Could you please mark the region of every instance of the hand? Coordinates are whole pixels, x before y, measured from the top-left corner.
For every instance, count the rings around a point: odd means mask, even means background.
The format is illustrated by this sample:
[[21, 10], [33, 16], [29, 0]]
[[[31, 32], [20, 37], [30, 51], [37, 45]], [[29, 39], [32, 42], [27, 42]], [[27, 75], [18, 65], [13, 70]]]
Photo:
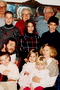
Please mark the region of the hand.
[[11, 70], [7, 70], [3, 71], [4, 76], [5, 75], [8, 75], [10, 71]]
[[21, 86], [19, 90], [23, 90], [23, 86]]
[[18, 63], [18, 61], [13, 62], [17, 65]]
[[23, 60], [26, 62], [28, 62], [28, 59], [26, 58]]
[[28, 76], [29, 74], [30, 73], [26, 72], [23, 74]]
[[57, 60], [53, 58], [53, 61], [58, 65], [59, 64], [58, 60]]
[[34, 82], [40, 83], [40, 80], [43, 79], [35, 76], [32, 78], [33, 83]]

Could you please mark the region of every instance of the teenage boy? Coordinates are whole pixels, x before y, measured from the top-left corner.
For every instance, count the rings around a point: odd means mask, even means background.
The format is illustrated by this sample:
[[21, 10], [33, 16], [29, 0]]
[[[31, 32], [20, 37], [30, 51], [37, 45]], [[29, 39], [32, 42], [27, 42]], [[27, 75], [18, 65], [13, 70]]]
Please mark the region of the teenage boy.
[[59, 56], [60, 52], [60, 33], [56, 30], [57, 26], [58, 28], [59, 22], [58, 18], [57, 18], [53, 16], [49, 18], [48, 23], [49, 31], [46, 32], [42, 34], [41, 41], [41, 45], [46, 44], [44, 43], [48, 43], [54, 46], [56, 49], [58, 53], [57, 58], [57, 60], [60, 60], [60, 54]]
[[12, 37], [16, 39], [17, 41], [17, 45], [19, 40], [20, 34], [20, 32], [18, 28], [14, 26], [12, 25], [14, 24], [12, 24], [14, 20], [14, 16], [12, 12], [10, 11], [6, 11], [4, 15], [4, 17], [5, 25], [1, 27], [0, 28], [0, 49], [1, 47], [2, 42], [4, 42], [4, 40], [10, 37]]
[[1, 52], [0, 55], [0, 59], [1, 63], [0, 68], [0, 73], [2, 74], [0, 78], [2, 79], [3, 75], [7, 76], [8, 80], [7, 78], [7, 81], [3, 82], [5, 81], [0, 82], [0, 90], [6, 90], [4, 89], [9, 90], [17, 90], [17, 81], [19, 78], [19, 72], [18, 67], [14, 64], [10, 62], [10, 58], [9, 54], [5, 52]]

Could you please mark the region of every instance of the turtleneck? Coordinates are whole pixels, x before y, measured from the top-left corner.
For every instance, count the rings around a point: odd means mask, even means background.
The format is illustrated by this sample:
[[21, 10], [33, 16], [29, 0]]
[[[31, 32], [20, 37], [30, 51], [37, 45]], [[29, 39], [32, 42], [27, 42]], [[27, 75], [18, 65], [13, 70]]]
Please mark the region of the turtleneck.
[[33, 37], [34, 33], [30, 33], [26, 32], [27, 35], [31, 37], [32, 35]]
[[5, 29], [12, 29], [14, 27], [13, 24], [7, 25], [6, 23], [4, 26]]
[[14, 26], [11, 24], [9, 25], [5, 24], [5, 27], [9, 28]]

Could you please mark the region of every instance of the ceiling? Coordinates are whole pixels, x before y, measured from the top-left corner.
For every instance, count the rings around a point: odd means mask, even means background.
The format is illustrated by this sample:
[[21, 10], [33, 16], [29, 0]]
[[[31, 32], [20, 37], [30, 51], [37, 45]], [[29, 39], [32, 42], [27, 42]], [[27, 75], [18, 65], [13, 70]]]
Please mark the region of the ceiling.
[[5, 0], [3, 1], [10, 2], [15, 2], [22, 3], [28, 1], [36, 1], [40, 3], [40, 4], [49, 5], [53, 5], [60, 6], [60, 0]]

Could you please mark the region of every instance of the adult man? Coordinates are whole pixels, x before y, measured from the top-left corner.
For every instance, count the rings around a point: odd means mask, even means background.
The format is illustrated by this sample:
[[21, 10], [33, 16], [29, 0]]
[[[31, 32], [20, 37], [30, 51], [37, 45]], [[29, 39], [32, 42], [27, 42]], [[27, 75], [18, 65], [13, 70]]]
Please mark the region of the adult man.
[[44, 19], [43, 11], [43, 7], [37, 7], [36, 12], [36, 17], [35, 21], [38, 22], [40, 20]]
[[53, 11], [52, 7], [46, 6], [48, 7], [45, 7], [43, 11], [44, 15], [44, 18], [46, 19], [40, 20], [36, 23], [36, 28], [40, 37], [41, 37], [43, 33], [49, 30], [47, 23], [50, 17], [54, 15], [54, 11]]
[[16, 48], [16, 44], [17, 46], [16, 41], [15, 39], [10, 37], [11, 38], [6, 39], [3, 44], [3, 46], [1, 50], [2, 52], [6, 52], [9, 53], [10, 57], [11, 57], [11, 61], [12, 63], [16, 63], [17, 64], [19, 59], [19, 55], [17, 54], [19, 54], [17, 49]]
[[7, 6], [6, 2], [1, 0], [0, 3], [0, 26], [3, 26], [5, 23], [3, 17], [4, 19], [4, 14], [7, 8]]

